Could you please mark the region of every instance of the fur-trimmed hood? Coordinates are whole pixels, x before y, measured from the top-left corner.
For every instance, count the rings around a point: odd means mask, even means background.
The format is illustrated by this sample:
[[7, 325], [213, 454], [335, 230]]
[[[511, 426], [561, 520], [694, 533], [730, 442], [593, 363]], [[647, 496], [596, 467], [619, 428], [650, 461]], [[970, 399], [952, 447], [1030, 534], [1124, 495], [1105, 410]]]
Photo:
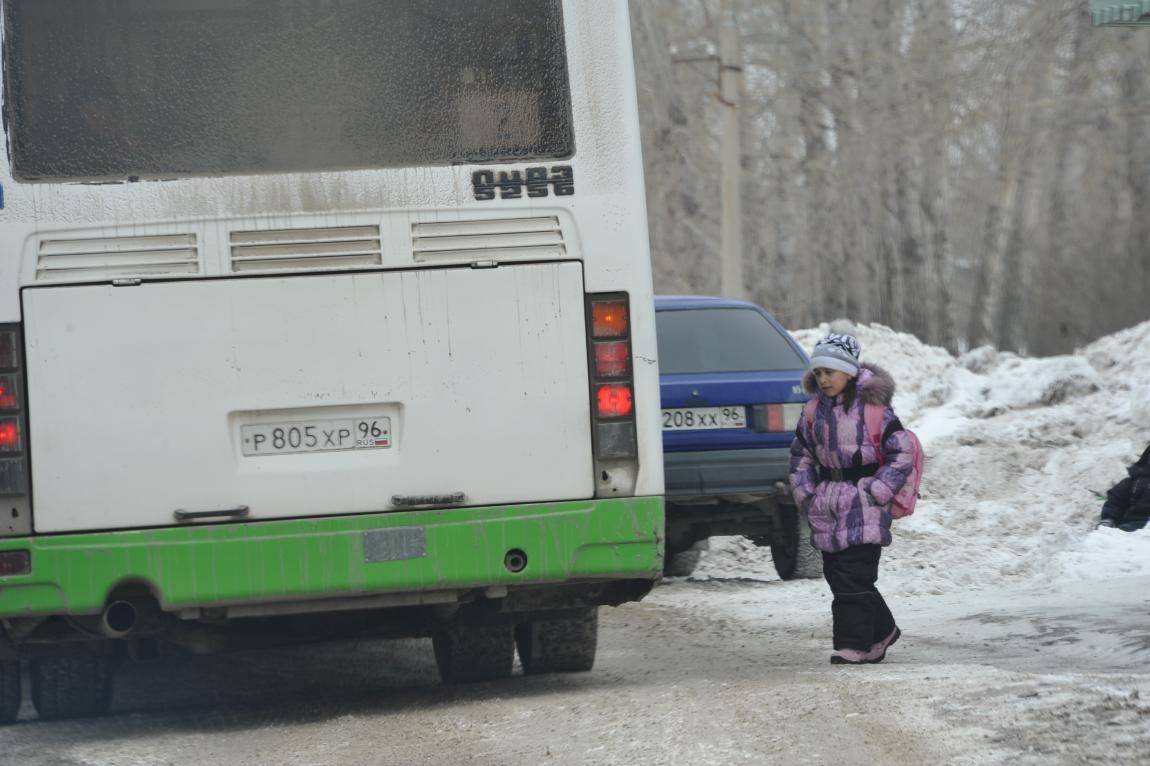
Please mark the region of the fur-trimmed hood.
[[[869, 404], [877, 404], [885, 407], [891, 405], [895, 391], [896, 385], [891, 375], [882, 368], [870, 363], [860, 364], [860, 372], [857, 378], [857, 397], [863, 402]], [[824, 397], [816, 384], [813, 371], [809, 370], [804, 374], [802, 383], [805, 391], [810, 394]]]

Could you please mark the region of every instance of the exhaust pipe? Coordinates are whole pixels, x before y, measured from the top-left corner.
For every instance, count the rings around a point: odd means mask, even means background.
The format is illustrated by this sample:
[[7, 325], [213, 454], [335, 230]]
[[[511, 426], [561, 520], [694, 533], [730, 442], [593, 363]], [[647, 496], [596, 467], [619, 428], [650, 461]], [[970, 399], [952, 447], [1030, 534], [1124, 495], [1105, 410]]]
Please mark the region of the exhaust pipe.
[[136, 628], [139, 622], [139, 611], [136, 605], [131, 602], [123, 600], [110, 602], [101, 615], [98, 626], [101, 633], [110, 638], [124, 638]]
[[527, 556], [525, 552], [519, 549], [512, 549], [506, 553], [504, 563], [507, 570], [514, 574], [522, 572], [527, 567]]
[[223, 634], [211, 627], [182, 621], [165, 614], [154, 599], [147, 597], [130, 599], [121, 599], [110, 602], [99, 616], [84, 621], [90, 631], [94, 629], [104, 636], [113, 639], [132, 639], [140, 637], [161, 637], [196, 654], [210, 654], [222, 650], [227, 644]]

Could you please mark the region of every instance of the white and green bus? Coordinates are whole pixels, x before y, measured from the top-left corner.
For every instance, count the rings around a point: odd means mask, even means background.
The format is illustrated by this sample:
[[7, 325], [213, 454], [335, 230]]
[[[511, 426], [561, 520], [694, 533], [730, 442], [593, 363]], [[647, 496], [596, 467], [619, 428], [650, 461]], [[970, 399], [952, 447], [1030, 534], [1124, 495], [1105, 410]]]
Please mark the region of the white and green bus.
[[655, 329], [633, 65], [626, 3], [610, 0], [2, 0], [5, 152], [0, 170], [0, 721], [17, 717], [23, 664], [41, 718], [96, 714], [108, 709], [115, 662], [173, 648], [202, 653], [344, 636], [430, 636], [445, 681], [507, 677], [517, 648], [526, 673], [586, 670], [594, 663], [598, 606], [640, 599], [662, 571], [663, 506]]

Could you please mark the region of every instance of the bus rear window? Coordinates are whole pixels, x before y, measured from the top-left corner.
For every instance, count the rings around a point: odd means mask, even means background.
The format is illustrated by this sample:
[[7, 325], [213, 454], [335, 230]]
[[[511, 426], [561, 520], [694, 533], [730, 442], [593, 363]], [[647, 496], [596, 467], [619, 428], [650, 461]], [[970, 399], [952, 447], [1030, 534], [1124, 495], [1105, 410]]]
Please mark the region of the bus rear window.
[[6, 106], [14, 176], [24, 180], [100, 180], [418, 166], [563, 158], [574, 151], [561, 0], [74, 0], [7, 0], [5, 14]]
[[805, 368], [806, 362], [782, 334], [760, 314], [752, 309], [722, 308], [658, 311], [656, 317], [660, 373], [681, 374], [793, 370]]

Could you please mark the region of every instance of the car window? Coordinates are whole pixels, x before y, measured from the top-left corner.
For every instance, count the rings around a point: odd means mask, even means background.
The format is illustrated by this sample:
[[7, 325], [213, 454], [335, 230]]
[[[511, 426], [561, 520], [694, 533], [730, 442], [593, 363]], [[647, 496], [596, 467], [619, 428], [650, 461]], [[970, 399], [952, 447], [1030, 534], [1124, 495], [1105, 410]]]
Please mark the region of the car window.
[[806, 362], [781, 333], [760, 314], [752, 309], [734, 308], [670, 310], [656, 312], [660, 371], [667, 374], [791, 370], [805, 368]]

